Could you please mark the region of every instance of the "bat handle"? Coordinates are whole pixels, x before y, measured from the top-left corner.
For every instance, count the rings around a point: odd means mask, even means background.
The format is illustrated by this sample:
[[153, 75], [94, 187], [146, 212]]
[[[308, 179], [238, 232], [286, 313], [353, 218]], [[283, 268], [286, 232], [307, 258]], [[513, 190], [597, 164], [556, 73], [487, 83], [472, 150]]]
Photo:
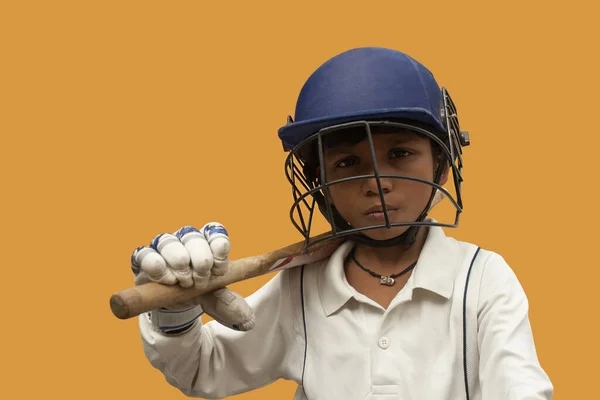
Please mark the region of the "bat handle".
[[151, 282], [145, 284], [126, 289], [122, 291], [115, 293], [110, 297], [110, 307], [114, 315], [118, 318], [123, 319], [127, 319], [146, 312], [175, 303], [179, 301], [190, 299], [202, 293], [194, 288], [183, 288], [179, 286], [169, 286]]

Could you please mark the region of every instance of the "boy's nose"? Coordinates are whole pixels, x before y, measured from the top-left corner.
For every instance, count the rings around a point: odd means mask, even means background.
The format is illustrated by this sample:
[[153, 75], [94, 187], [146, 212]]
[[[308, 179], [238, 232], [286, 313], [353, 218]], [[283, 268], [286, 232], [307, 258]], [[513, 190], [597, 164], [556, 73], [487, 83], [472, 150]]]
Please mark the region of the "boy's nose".
[[[379, 195], [379, 186], [377, 182], [377, 178], [375, 176], [374, 172], [372, 172], [373, 177], [369, 178], [365, 178], [363, 182], [363, 191], [365, 195]], [[379, 178], [381, 189], [384, 194], [388, 193], [392, 190], [393, 186], [393, 178], [385, 178], [381, 177]]]
[[366, 178], [360, 180], [364, 194], [369, 195], [379, 195], [379, 189], [375, 175], [375, 162], [377, 166], [377, 171], [380, 176], [379, 180], [381, 185], [381, 189], [384, 194], [390, 192], [394, 186], [394, 178], [385, 178], [380, 175], [393, 175], [397, 173], [393, 167], [387, 162], [386, 157], [377, 157], [376, 161], [372, 160], [369, 162], [365, 162], [361, 164], [358, 174], [372, 177]]

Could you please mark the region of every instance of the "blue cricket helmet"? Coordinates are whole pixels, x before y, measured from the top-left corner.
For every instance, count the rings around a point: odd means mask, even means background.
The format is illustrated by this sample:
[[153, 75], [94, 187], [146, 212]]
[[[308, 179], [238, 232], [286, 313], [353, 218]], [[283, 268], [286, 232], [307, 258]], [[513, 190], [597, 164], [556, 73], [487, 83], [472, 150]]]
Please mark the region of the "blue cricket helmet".
[[[316, 207], [331, 224], [332, 232], [312, 239], [311, 245], [332, 237], [346, 236], [371, 246], [382, 247], [401, 245], [411, 246], [421, 226], [456, 227], [463, 208], [461, 192], [462, 176], [462, 147], [470, 144], [468, 133], [460, 129], [456, 108], [446, 89], [440, 88], [433, 75], [425, 66], [402, 52], [378, 47], [365, 47], [350, 50], [337, 55], [320, 66], [308, 79], [301, 89], [296, 105], [295, 120], [288, 116], [287, 124], [279, 129], [278, 135], [289, 154], [285, 163], [286, 176], [291, 185], [294, 202], [290, 210], [290, 217], [294, 225], [302, 234], [306, 241], [305, 252], [308, 248], [312, 221]], [[417, 220], [404, 222], [391, 222], [384, 206], [385, 224], [362, 227], [352, 227], [326, 199], [326, 187], [342, 183], [345, 179], [327, 182], [322, 168], [320, 176], [316, 176], [316, 167], [310, 144], [318, 144], [315, 151], [322, 157], [324, 136], [336, 131], [348, 132], [353, 127], [362, 127], [368, 137], [372, 135], [371, 130], [386, 127], [411, 130], [428, 137], [442, 151], [440, 166], [448, 161], [456, 191], [456, 199], [439, 183], [443, 168], [437, 167], [433, 181], [416, 179], [432, 187], [431, 197]], [[451, 201], [456, 210], [454, 223], [442, 223], [424, 220], [432, 206], [437, 191]], [[368, 230], [394, 226], [409, 226], [408, 230], [395, 238], [379, 241], [369, 238], [362, 233]], [[375, 178], [378, 182], [380, 203], [385, 205], [385, 196], [381, 189], [379, 172], [375, 166], [374, 174], [360, 178]], [[416, 178], [402, 175], [394, 175], [389, 177], [414, 180]]]
[[389, 119], [404, 119], [421, 122], [440, 132], [446, 132], [446, 127], [442, 120], [443, 100], [441, 90], [432, 73], [423, 65], [406, 54], [394, 50], [377, 47], [365, 47], [350, 50], [337, 55], [320, 66], [309, 78], [301, 89], [296, 106], [294, 119], [289, 119], [289, 123], [279, 129], [278, 133], [285, 150], [290, 150], [303, 140], [323, 128], [333, 125], [359, 120]]

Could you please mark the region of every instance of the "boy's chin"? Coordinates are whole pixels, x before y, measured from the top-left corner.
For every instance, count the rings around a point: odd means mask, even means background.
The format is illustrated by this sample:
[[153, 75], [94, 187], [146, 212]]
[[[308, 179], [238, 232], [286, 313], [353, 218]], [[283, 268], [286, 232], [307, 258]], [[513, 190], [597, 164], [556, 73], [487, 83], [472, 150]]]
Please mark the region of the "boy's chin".
[[401, 235], [410, 228], [407, 226], [403, 226], [401, 227], [383, 228], [367, 230], [360, 232], [368, 237], [372, 239], [381, 241], [391, 239]]

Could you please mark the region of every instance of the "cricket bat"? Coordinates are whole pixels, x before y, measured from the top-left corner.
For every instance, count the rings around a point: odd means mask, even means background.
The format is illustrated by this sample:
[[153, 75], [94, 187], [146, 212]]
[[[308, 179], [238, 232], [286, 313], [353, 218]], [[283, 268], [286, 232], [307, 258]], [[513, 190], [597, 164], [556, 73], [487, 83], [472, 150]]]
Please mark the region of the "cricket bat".
[[[345, 239], [339, 236], [324, 240], [322, 239], [332, 232], [326, 232], [309, 240], [308, 251], [304, 252], [305, 244], [304, 240], [266, 254], [252, 256], [230, 261], [227, 273], [221, 276], [212, 276], [204, 288], [183, 288], [177, 285], [171, 286], [152, 282], [129, 288], [113, 294], [110, 299], [110, 306], [113, 313], [117, 318], [128, 319], [149, 311], [194, 298], [199, 295], [216, 290], [237, 282], [274, 272], [320, 261], [330, 256]], [[444, 195], [438, 190], [430, 208], [435, 206], [443, 199]]]

